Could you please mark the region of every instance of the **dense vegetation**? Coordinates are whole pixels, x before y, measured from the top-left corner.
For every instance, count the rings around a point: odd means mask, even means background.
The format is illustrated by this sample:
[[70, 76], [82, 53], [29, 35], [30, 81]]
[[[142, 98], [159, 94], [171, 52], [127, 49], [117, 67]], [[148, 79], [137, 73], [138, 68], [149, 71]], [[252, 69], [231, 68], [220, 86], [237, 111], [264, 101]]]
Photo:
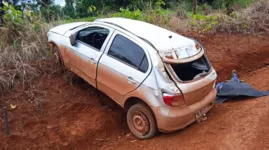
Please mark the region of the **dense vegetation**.
[[[248, 14], [246, 12], [242, 15], [242, 9], [247, 7], [255, 0], [146, 0], [148, 1], [142, 0], [65, 0], [66, 3], [64, 7], [57, 5], [55, 5], [53, 0], [7, 0], [1, 5], [2, 9], [2, 17], [7, 24], [11, 22], [16, 23], [29, 22], [34, 24], [35, 28], [39, 28], [37, 23], [51, 23], [60, 22], [87, 21], [92, 21], [96, 18], [107, 17], [122, 17], [141, 20], [170, 28], [176, 25], [179, 28], [186, 28], [186, 27], [197, 30], [206, 31], [213, 29], [216, 31], [216, 27], [225, 20], [229, 22], [240, 19], [237, 28], [227, 32], [236, 32], [253, 31], [250, 24], [243, 21]], [[185, 20], [185, 25], [183, 26], [178, 24], [179, 20]], [[171, 24], [171, 21], [176, 22]], [[266, 2], [266, 0], [262, 0], [261, 1]], [[226, 28], [223, 32], [226, 32]]]
[[174, 11], [179, 8], [184, 10], [184, 11], [188, 12], [192, 11], [195, 3], [199, 6], [197, 8], [200, 13], [202, 9], [224, 9], [229, 10], [235, 8], [239, 8], [246, 7], [254, 0], [146, 0], [86, 0], [65, 0], [66, 4], [64, 7], [59, 6], [54, 4], [53, 0], [5, 0], [8, 4], [13, 6], [17, 10], [23, 11], [26, 10], [30, 10], [35, 13], [41, 13], [42, 17], [49, 21], [56, 18], [79, 18], [92, 16], [103, 15], [107, 15], [112, 13], [117, 12], [122, 8], [132, 11], [140, 10], [141, 11], [146, 11], [150, 9], [164, 9]]

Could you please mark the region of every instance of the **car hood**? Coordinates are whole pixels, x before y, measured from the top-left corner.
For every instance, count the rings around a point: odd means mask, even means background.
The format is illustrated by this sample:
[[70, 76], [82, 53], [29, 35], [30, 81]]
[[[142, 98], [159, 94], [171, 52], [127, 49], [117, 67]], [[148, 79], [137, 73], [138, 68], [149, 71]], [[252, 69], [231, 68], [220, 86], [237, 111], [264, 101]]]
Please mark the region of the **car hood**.
[[68, 31], [71, 29], [82, 25], [87, 23], [89, 22], [78, 22], [74, 23], [70, 23], [57, 26], [51, 29], [50, 32], [53, 32], [63, 35]]

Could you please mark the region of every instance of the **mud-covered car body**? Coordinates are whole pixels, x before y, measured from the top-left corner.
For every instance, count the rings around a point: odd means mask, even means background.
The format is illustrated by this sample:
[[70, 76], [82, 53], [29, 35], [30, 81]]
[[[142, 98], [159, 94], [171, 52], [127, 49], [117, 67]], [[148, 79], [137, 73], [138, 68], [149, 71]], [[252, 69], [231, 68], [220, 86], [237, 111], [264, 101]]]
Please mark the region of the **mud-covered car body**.
[[142, 103], [148, 106], [154, 115], [155, 120], [159, 131], [166, 132], [174, 131], [183, 128], [202, 116], [212, 107], [212, 103], [216, 96], [215, 83], [217, 74], [209, 62], [205, 55], [204, 49], [199, 43], [192, 39], [184, 37], [180, 35], [162, 28], [144, 22], [121, 18], [108, 18], [106, 19], [99, 19], [93, 22], [83, 22], [61, 25], [50, 30], [48, 34], [48, 40], [50, 44], [58, 47], [63, 62], [66, 67], [88, 82], [90, 84], [103, 92], [121, 106], [127, 110], [133, 105], [137, 103]]

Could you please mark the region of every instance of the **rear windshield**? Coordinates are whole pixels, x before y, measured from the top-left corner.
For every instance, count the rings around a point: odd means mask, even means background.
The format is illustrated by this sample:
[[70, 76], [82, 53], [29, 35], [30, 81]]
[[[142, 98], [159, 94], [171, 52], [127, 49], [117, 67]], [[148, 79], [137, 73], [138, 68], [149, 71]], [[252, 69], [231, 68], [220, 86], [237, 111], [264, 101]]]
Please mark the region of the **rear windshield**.
[[190, 81], [204, 76], [207, 75], [210, 69], [210, 65], [206, 57], [204, 56], [202, 56], [202, 57], [194, 61], [186, 63], [180, 64], [171, 64], [171, 66], [176, 74], [180, 80], [185, 81]]

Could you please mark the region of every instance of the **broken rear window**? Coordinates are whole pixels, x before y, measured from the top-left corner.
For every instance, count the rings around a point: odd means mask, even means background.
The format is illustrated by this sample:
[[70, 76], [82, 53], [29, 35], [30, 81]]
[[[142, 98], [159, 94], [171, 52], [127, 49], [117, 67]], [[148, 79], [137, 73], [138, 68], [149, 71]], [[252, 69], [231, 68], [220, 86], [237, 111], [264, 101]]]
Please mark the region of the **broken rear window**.
[[202, 56], [202, 57], [194, 61], [186, 63], [178, 64], [171, 64], [171, 66], [176, 74], [180, 80], [184, 81], [188, 81], [196, 79], [204, 76], [207, 75], [210, 69], [210, 65], [206, 57], [204, 56]]

